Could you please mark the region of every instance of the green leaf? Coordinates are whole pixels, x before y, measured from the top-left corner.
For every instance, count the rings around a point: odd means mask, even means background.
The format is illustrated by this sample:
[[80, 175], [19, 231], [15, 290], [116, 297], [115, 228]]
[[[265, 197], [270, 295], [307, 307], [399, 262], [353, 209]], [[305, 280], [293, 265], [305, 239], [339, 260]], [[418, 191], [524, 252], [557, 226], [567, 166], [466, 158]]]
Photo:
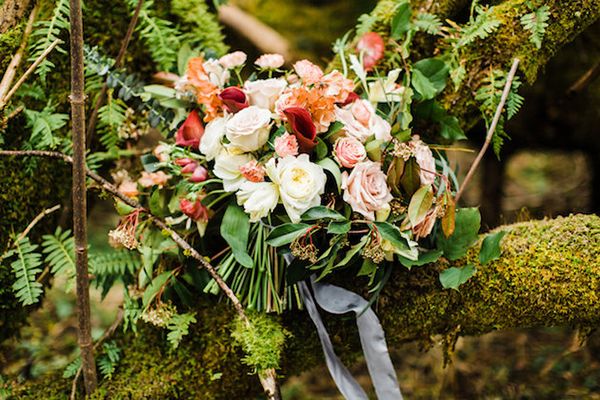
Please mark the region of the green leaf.
[[391, 35], [392, 39], [398, 40], [409, 30], [411, 26], [410, 21], [412, 13], [409, 1], [403, 1], [397, 8], [396, 12], [392, 20], [391, 27]]
[[402, 233], [398, 227], [389, 223], [385, 222], [374, 222], [374, 224], [377, 228], [383, 239], [387, 240], [394, 246], [396, 253], [410, 259], [416, 260], [418, 256], [418, 252], [415, 251], [411, 245], [408, 238]]
[[343, 221], [339, 222], [333, 221], [329, 223], [327, 230], [328, 233], [333, 234], [341, 235], [345, 234], [349, 231], [351, 227], [351, 223], [348, 221]]
[[324, 159], [327, 155], [328, 153], [327, 146], [323, 140], [321, 138], [317, 137], [317, 145], [315, 149], [316, 159], [319, 160]]
[[220, 229], [221, 236], [223, 237], [230, 246], [237, 262], [242, 265], [248, 268], [252, 268], [254, 262], [247, 252], [247, 246], [250, 228], [249, 216], [243, 211], [244, 210], [232, 201], [227, 208], [223, 217]]
[[24, 305], [29, 305], [37, 303], [43, 292], [42, 284], [36, 281], [36, 275], [42, 271], [41, 266], [41, 255], [35, 250], [39, 247], [31, 243], [27, 237], [19, 240], [14, 243], [14, 249], [8, 252], [3, 256], [6, 258], [16, 256], [16, 258], [11, 264], [16, 279], [12, 287], [14, 293], [18, 300]]
[[427, 213], [431, 207], [433, 203], [433, 193], [431, 189], [431, 185], [426, 185], [417, 190], [411, 199], [408, 208], [408, 215], [410, 223], [413, 227], [419, 224], [425, 217]]
[[307, 224], [301, 223], [288, 223], [279, 226], [272, 230], [266, 239], [266, 243], [274, 247], [279, 247], [290, 243], [297, 237], [305, 233], [311, 226]]
[[332, 175], [335, 180], [337, 187], [338, 193], [341, 192], [341, 172], [339, 167], [337, 163], [330, 158], [325, 158], [315, 163], [328, 171]]
[[192, 50], [187, 42], [184, 43], [180, 48], [178, 52], [177, 58], [178, 76], [184, 76], [186, 72], [187, 68], [188, 61], [191, 57], [195, 56], [195, 52]]
[[483, 241], [479, 255], [479, 259], [481, 264], [486, 264], [489, 262], [500, 258], [501, 252], [500, 243], [502, 239], [506, 234], [506, 231], [500, 231], [487, 235]]
[[323, 206], [315, 206], [306, 211], [300, 218], [304, 221], [311, 221], [321, 219], [330, 219], [334, 221], [344, 221], [347, 219], [342, 215], [333, 209]]
[[294, 258], [294, 259], [286, 268], [285, 276], [287, 285], [289, 286], [306, 279], [312, 274], [311, 270], [307, 268], [307, 262], [298, 258]]
[[176, 90], [165, 86], [156, 84], [149, 85], [143, 87], [144, 92], [150, 95], [147, 99], [142, 97], [143, 100], [147, 101], [151, 98], [155, 98], [160, 100], [165, 99], [176, 98]]
[[184, 336], [189, 333], [189, 327], [192, 323], [196, 323], [196, 319], [194, 313], [185, 313], [183, 314], [177, 314], [170, 318], [167, 324], [167, 328], [170, 332], [167, 334], [167, 338], [173, 349], [177, 348]]
[[475, 274], [476, 268], [472, 264], [468, 264], [461, 268], [453, 267], [449, 268], [441, 272], [439, 276], [439, 279], [442, 285], [446, 289], [450, 288], [453, 289], [458, 290], [458, 287], [463, 284]]
[[157, 188], [152, 193], [150, 197], [149, 204], [150, 209], [151, 213], [160, 217], [165, 216], [166, 214], [165, 205], [166, 199], [164, 190], [161, 190]]
[[400, 179], [400, 184], [406, 193], [407, 196], [410, 197], [419, 189], [421, 181], [420, 180], [420, 168], [414, 157], [410, 157], [409, 160], [404, 163], [402, 175]]
[[143, 167], [146, 172], [153, 172], [157, 171], [160, 167], [160, 162], [157, 157], [156, 157], [152, 154], [145, 154], [140, 157], [140, 160]]
[[435, 262], [439, 259], [443, 252], [440, 250], [432, 250], [432, 251], [421, 253], [420, 252], [417, 260], [412, 260], [402, 256], [398, 255], [399, 262], [405, 267], [409, 269], [414, 266], [421, 266]]
[[455, 222], [455, 229], [453, 233], [450, 237], [446, 238], [442, 235], [438, 235], [437, 242], [437, 248], [443, 251], [445, 256], [451, 260], [455, 260], [463, 256], [471, 245], [477, 240], [480, 227], [480, 223], [481, 217], [478, 208], [463, 208], [456, 211]]
[[166, 271], [155, 277], [145, 290], [143, 295], [142, 302], [144, 308], [148, 306], [152, 301], [161, 289], [166, 286], [168, 282], [173, 275], [172, 275], [171, 271]]
[[415, 89], [423, 99], [431, 99], [441, 92], [444, 88], [449, 74], [449, 67], [444, 61], [438, 58], [429, 58], [420, 60], [413, 65], [412, 76], [412, 84]]

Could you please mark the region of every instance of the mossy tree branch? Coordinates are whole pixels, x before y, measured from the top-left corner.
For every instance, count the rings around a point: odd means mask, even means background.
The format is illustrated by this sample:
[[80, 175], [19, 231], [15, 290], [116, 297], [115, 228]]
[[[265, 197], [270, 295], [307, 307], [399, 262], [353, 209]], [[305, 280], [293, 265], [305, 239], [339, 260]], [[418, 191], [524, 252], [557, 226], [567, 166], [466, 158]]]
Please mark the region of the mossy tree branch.
[[[406, 341], [419, 340], [429, 341], [432, 335], [442, 335], [450, 346], [458, 335], [480, 334], [503, 328], [566, 325], [588, 327], [597, 326], [600, 319], [600, 216], [577, 215], [563, 218], [514, 224], [498, 228], [508, 232], [502, 242], [502, 258], [481, 266], [478, 260], [480, 241], [461, 259], [451, 264], [442, 262], [409, 271], [399, 266], [394, 272], [376, 305], [391, 348]], [[228, 327], [235, 314], [226, 304], [203, 300], [197, 311], [198, 321], [176, 351], [169, 351], [160, 331], [144, 325], [140, 336], [124, 335], [118, 339], [124, 352], [123, 362], [112, 379], [102, 383], [96, 398], [166, 398], [171, 396], [210, 399], [250, 398], [258, 390], [248, 370], [237, 362], [240, 353], [233, 346]], [[306, 314], [295, 311], [282, 315], [282, 322], [293, 335], [286, 345], [284, 365], [286, 374], [296, 374], [323, 361], [320, 346], [312, 325]], [[354, 358], [359, 351], [358, 338], [351, 321], [329, 316], [327, 324], [335, 345], [345, 357]], [[477, 274], [457, 291], [442, 289], [438, 281], [438, 271], [453, 265], [460, 266], [469, 263], [476, 265]], [[68, 380], [52, 379], [51, 383], [38, 383], [18, 389], [19, 398], [59, 398], [70, 389]], [[356, 291], [359, 284], [351, 283]]]

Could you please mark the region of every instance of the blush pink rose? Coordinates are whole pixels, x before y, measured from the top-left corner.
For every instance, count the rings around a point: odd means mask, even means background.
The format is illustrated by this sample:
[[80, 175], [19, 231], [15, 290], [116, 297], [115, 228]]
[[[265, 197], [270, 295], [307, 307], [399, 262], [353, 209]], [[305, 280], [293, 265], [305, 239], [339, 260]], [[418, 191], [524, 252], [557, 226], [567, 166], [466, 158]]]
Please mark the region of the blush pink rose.
[[314, 84], [320, 81], [324, 74], [321, 68], [307, 60], [302, 60], [295, 63], [293, 67], [297, 74], [303, 81], [306, 85]]
[[353, 168], [358, 163], [364, 160], [367, 155], [366, 150], [362, 143], [358, 139], [351, 137], [342, 137], [337, 140], [334, 145], [334, 156], [341, 166], [348, 168]]
[[219, 62], [224, 68], [231, 69], [241, 66], [246, 62], [247, 56], [244, 52], [240, 51], [236, 51], [222, 56], [219, 60]]
[[239, 167], [239, 169], [243, 177], [252, 182], [263, 182], [266, 171], [264, 166], [260, 165], [256, 160], [252, 160]]
[[336, 103], [340, 103], [345, 102], [349, 95], [353, 92], [355, 85], [353, 81], [347, 78], [339, 71], [335, 70], [324, 76], [321, 81], [325, 88], [324, 92], [325, 96], [332, 97]]
[[279, 68], [283, 65], [285, 61], [283, 56], [279, 54], [262, 54], [255, 62], [255, 66], [256, 64], [259, 68], [266, 69], [275, 69]]
[[360, 99], [354, 101], [348, 105], [343, 107], [335, 106], [335, 113], [336, 119], [344, 125], [344, 130], [348, 136], [354, 137], [364, 143], [368, 139], [373, 136], [379, 140], [388, 141], [392, 139], [391, 132], [391, 127], [389, 123], [377, 114], [375, 109], [369, 101], [364, 99]]
[[164, 186], [171, 177], [171, 176], [162, 171], [153, 172], [151, 173], [145, 171], [142, 172], [142, 176], [138, 179], [138, 183], [143, 187], [150, 187], [156, 185], [160, 188]]
[[375, 220], [375, 212], [386, 207], [393, 198], [387, 185], [386, 176], [381, 169], [380, 163], [369, 161], [364, 161], [356, 164], [350, 174], [345, 171], [342, 175], [343, 200], [351, 206], [352, 210], [363, 215], [366, 219]]
[[299, 149], [298, 142], [296, 136], [288, 134], [287, 132], [282, 135], [278, 137], [274, 140], [274, 148], [277, 155], [282, 158], [289, 156], [295, 156], [299, 154]]

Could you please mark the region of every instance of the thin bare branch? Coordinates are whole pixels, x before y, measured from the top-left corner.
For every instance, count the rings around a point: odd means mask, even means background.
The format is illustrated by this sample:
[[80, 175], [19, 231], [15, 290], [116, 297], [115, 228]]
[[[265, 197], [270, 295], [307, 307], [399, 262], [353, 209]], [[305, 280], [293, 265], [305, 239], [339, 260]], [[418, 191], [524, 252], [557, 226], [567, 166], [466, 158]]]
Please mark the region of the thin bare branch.
[[495, 112], [495, 114], [488, 130], [485, 141], [482, 147], [470, 168], [456, 196], [455, 201], [457, 204], [482, 159], [490, 144], [492, 139], [501, 115], [507, 98], [509, 94], [520, 60], [515, 58], [507, 78], [501, 97], [500, 101]]
[[39, 55], [37, 59], [35, 60], [10, 90], [3, 99], [0, 99], [0, 109], [4, 108], [10, 99], [19, 88], [35, 70], [38, 66], [54, 49], [57, 45], [61, 43], [61, 39], [56, 39], [49, 47], [45, 49], [43, 53]]
[[21, 43], [17, 51], [12, 58], [0, 82], [0, 108], [1, 110], [6, 102], [3, 99], [8, 92], [16, 75], [17, 70], [20, 64], [27, 45], [28, 39], [33, 29], [33, 25], [40, 5], [36, 5], [33, 9], [29, 17], [22, 39]]

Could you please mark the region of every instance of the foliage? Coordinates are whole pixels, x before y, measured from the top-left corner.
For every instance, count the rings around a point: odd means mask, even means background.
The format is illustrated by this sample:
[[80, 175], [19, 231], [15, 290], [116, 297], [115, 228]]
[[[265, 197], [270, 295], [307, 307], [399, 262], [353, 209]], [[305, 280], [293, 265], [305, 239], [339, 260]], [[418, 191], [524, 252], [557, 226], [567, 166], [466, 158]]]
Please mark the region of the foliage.
[[522, 16], [520, 21], [524, 29], [530, 32], [530, 41], [534, 44], [537, 49], [541, 48], [543, 38], [546, 29], [548, 25], [548, 21], [550, 17], [549, 7], [546, 4], [529, 13]]
[[[68, 31], [70, 26], [69, 21], [69, 16], [70, 12], [69, 5], [69, 0], [57, 0], [50, 20], [46, 21], [40, 21], [36, 22], [35, 27], [30, 38], [29, 52], [30, 54], [29, 61], [34, 62], [55, 40], [59, 39], [62, 33]], [[40, 75], [42, 83], [47, 75], [55, 66], [47, 57], [39, 64], [35, 72]], [[67, 54], [66, 50], [60, 44], [54, 49], [61, 54]]]
[[224, 36], [222, 32], [222, 28], [218, 22], [216, 16], [208, 10], [207, 2], [203, 0], [171, 0], [171, 11], [190, 27], [183, 36], [183, 40], [193, 48], [197, 48], [210, 54], [214, 54], [220, 56], [226, 53], [227, 47], [224, 43]]
[[290, 333], [286, 330], [270, 316], [263, 314], [253, 313], [249, 315], [250, 321], [247, 323], [239, 318], [236, 319], [233, 325], [231, 335], [234, 340], [244, 351], [245, 355], [242, 361], [254, 370], [259, 372], [270, 369], [279, 369], [281, 356], [286, 337], [290, 337]]
[[475, 9], [475, 18], [472, 16], [468, 23], [461, 27], [460, 26], [459, 35], [456, 40], [452, 40], [453, 44], [460, 48], [460, 47], [464, 47], [472, 43], [478, 39], [484, 39], [496, 30], [501, 25], [501, 21], [494, 16], [493, 7], [487, 8], [476, 4]]
[[69, 115], [61, 113], [56, 113], [54, 105], [48, 104], [42, 111], [28, 110], [24, 110], [28, 123], [27, 127], [31, 129], [31, 136], [28, 142], [29, 146], [35, 149], [43, 150], [50, 149], [54, 149], [61, 144], [62, 140], [55, 133], [66, 126]]
[[186, 313], [182, 314], [177, 314], [172, 316], [167, 323], [168, 334], [167, 335], [167, 339], [173, 348], [177, 348], [184, 336], [189, 333], [189, 328], [190, 324], [196, 323], [196, 319], [193, 313]]
[[[158, 17], [153, 9], [155, 6], [153, 0], [145, 0], [139, 15], [139, 20], [137, 30], [150, 52], [154, 61], [161, 70], [168, 71], [176, 64], [177, 56], [177, 51], [181, 44], [181, 34], [171, 21]], [[137, 0], [126, 0], [132, 13], [138, 2]]]
[[97, 360], [98, 367], [100, 372], [105, 379], [111, 379], [116, 369], [118, 364], [121, 359], [121, 350], [118, 346], [115, 341], [111, 341], [103, 343], [102, 348], [102, 352]]
[[9, 250], [3, 255], [2, 259], [13, 259], [11, 266], [15, 275], [16, 280], [13, 284], [13, 290], [18, 300], [24, 305], [30, 305], [38, 302], [43, 292], [42, 284], [36, 281], [37, 274], [42, 271], [41, 267], [42, 263], [41, 256], [37, 251], [38, 245], [32, 244], [27, 237], [19, 239], [15, 238], [13, 246], [15, 248]]

